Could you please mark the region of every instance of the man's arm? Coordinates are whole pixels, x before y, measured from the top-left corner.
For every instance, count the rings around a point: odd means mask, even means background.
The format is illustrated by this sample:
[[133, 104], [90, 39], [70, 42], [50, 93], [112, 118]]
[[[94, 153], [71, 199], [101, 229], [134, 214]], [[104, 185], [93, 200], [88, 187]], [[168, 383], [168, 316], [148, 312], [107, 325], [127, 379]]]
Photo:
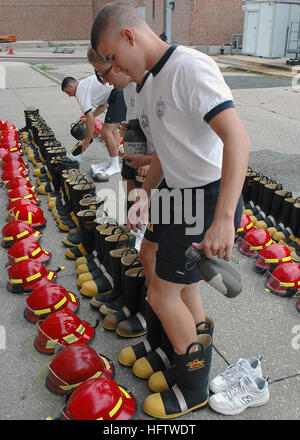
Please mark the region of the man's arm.
[[141, 223], [143, 225], [148, 224], [148, 212], [150, 204], [151, 194], [151, 190], [156, 189], [164, 178], [164, 174], [158, 157], [155, 151], [152, 156], [151, 165], [145, 180], [141, 189], [136, 189], [138, 196], [136, 201], [133, 206], [129, 209], [128, 214], [127, 224], [130, 229], [137, 230], [136, 224], [140, 228], [138, 229], [142, 229]]
[[216, 115], [210, 122], [210, 126], [221, 139], [224, 143], [223, 152], [223, 158], [220, 191], [213, 221], [210, 227], [207, 231], [202, 242], [198, 245], [194, 244], [197, 249], [203, 249], [207, 258], [217, 255], [220, 259], [226, 257], [226, 261], [230, 260], [235, 235], [234, 226], [234, 216], [238, 200], [240, 196], [247, 168], [250, 148], [250, 141], [246, 130], [235, 109], [231, 108]]
[[93, 111], [94, 117], [96, 117], [103, 113], [106, 109], [107, 108], [107, 104], [102, 104], [104, 105], [100, 105]]
[[89, 111], [85, 116], [86, 116], [86, 125], [85, 123], [86, 129], [86, 134], [85, 138], [81, 141], [82, 148], [82, 152], [83, 152], [87, 149], [90, 144], [90, 142], [93, 137], [95, 122], [94, 112], [93, 111]]

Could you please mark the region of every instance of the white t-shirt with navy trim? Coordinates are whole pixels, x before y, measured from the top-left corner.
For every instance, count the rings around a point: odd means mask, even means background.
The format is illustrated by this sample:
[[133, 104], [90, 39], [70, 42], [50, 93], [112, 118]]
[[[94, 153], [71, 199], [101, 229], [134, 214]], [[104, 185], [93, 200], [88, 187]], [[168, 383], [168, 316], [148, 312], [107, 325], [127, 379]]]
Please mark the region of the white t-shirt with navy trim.
[[130, 82], [123, 90], [124, 98], [127, 109], [126, 116], [126, 120], [128, 121], [132, 119], [136, 119], [137, 118], [136, 109], [135, 99], [136, 95], [136, 83], [134, 82]]
[[76, 92], [76, 97], [79, 105], [83, 114], [87, 114], [88, 112], [92, 110], [93, 106], [105, 105], [108, 101], [110, 94], [114, 87], [111, 85], [105, 84], [101, 84], [97, 79], [95, 75], [91, 76], [86, 78], [79, 82]]
[[144, 119], [148, 118], [149, 128], [164, 174], [168, 186], [174, 188], [189, 188], [203, 186], [221, 178], [221, 172], [223, 149], [223, 143], [211, 128], [208, 123], [214, 116], [225, 109], [233, 107], [233, 100], [231, 92], [214, 60], [210, 57], [196, 50], [180, 46], [171, 46], [162, 58], [152, 70], [147, 79], [138, 90], [136, 101], [137, 108], [142, 128], [144, 129], [141, 119], [142, 113]]

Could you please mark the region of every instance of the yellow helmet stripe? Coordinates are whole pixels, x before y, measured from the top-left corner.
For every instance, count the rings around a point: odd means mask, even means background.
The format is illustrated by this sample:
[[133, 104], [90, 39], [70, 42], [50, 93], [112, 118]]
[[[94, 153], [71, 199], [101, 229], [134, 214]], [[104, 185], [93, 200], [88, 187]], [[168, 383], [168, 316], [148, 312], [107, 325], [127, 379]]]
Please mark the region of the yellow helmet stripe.
[[39, 315], [41, 315], [51, 313], [51, 309], [49, 308], [45, 308], [47, 309], [35, 310], [34, 309], [34, 314]]
[[118, 411], [122, 404], [122, 402], [123, 402], [121, 397], [120, 397], [117, 403], [113, 409], [109, 412], [109, 416], [112, 417], [113, 417], [114, 414]]
[[104, 363], [107, 370], [111, 369], [110, 368], [110, 365], [106, 358], [100, 355], [99, 356], [102, 360]]
[[63, 339], [69, 344], [71, 344], [77, 341], [80, 338], [78, 338], [73, 334], [69, 334], [71, 335], [64, 336]]
[[48, 340], [45, 347], [47, 349], [51, 349], [55, 348], [56, 344], [58, 341], [58, 339], [54, 339], [56, 340]]
[[16, 236], [18, 239], [23, 237], [29, 234], [29, 231], [24, 231], [22, 232]]
[[11, 241], [15, 238], [11, 236], [9, 237], [3, 237], [4, 241]]
[[13, 284], [22, 284], [23, 282], [23, 280], [21, 279], [10, 279], [10, 282]]
[[53, 277], [54, 275], [54, 272], [50, 271], [47, 277], [50, 281]]
[[39, 278], [42, 276], [40, 272], [37, 273], [27, 278], [26, 279], [27, 282], [29, 282]]
[[32, 224], [32, 214], [30, 211], [28, 214], [28, 223], [31, 224]]
[[294, 287], [295, 285], [295, 283], [290, 283], [280, 282], [280, 286], [287, 287]]
[[73, 293], [69, 292], [68, 293], [71, 298], [71, 300], [72, 302], [76, 302], [76, 299]]
[[39, 254], [42, 250], [39, 246], [37, 249], [32, 252], [32, 256], [35, 256]]
[[282, 262], [290, 261], [291, 260], [291, 256], [286, 257], [282, 258]]
[[60, 308], [67, 300], [67, 298], [65, 297], [55, 305], [54, 306], [54, 307], [56, 310]]
[[20, 212], [21, 211], [17, 211], [15, 215], [15, 219], [17, 220], [19, 216]]
[[125, 389], [120, 386], [119, 387], [119, 388], [125, 396], [127, 398], [131, 398], [131, 397], [127, 392]]
[[15, 260], [13, 261], [17, 262], [29, 259], [29, 256], [22, 256], [24, 257], [15, 258]]
[[81, 323], [79, 326], [75, 331], [79, 333], [81, 335], [84, 333], [85, 329], [85, 328]]

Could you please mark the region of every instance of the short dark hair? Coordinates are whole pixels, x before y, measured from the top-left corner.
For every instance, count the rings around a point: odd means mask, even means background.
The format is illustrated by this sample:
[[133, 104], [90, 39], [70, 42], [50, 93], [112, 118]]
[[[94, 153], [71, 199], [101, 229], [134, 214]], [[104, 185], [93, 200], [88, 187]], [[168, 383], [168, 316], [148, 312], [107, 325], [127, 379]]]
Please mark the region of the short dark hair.
[[78, 81], [74, 78], [69, 76], [70, 77], [65, 77], [62, 82], [61, 85], [61, 90], [64, 91], [64, 90], [68, 85], [72, 83], [76, 83]]

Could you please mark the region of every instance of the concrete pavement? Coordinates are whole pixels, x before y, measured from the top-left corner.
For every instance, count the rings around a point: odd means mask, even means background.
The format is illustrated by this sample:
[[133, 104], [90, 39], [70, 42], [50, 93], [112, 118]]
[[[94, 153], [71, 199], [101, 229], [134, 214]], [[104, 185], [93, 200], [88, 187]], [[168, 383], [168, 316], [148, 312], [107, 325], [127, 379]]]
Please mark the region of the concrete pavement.
[[[201, 411], [191, 413], [177, 420], [190, 423], [199, 420], [298, 420], [300, 412], [300, 378], [299, 355], [300, 316], [295, 309], [295, 299], [285, 299], [264, 292], [264, 280], [253, 270], [251, 260], [238, 254], [243, 282], [243, 292], [235, 299], [226, 299], [202, 281], [200, 291], [207, 313], [215, 322], [214, 345], [211, 379], [241, 357], [245, 358], [261, 354], [263, 374], [270, 377], [270, 402], [262, 407], [248, 409], [239, 416], [227, 417], [216, 413], [208, 407]], [[243, 88], [232, 87], [236, 107], [250, 135], [252, 145], [249, 165], [282, 183], [285, 189], [291, 189], [295, 195], [300, 195], [299, 167], [300, 163], [299, 144], [300, 123], [299, 92], [287, 84], [281, 87], [267, 86], [247, 89], [246, 75], [259, 83], [258, 75], [240, 74], [224, 71], [224, 76], [232, 84], [243, 79]], [[1, 297], [0, 324], [5, 330], [6, 349], [1, 349], [0, 420], [40, 420], [56, 414], [59, 410], [60, 398], [50, 393], [44, 385], [49, 363], [53, 358], [37, 352], [33, 345], [37, 329], [23, 318], [26, 297], [10, 294], [6, 288], [6, 273], [7, 251], [0, 248], [1, 269], [0, 290]], [[34, 105], [40, 109], [40, 113], [55, 132], [57, 139], [70, 151], [75, 142], [69, 132], [70, 124], [79, 118], [80, 112], [75, 99], [71, 99], [61, 92], [58, 84], [50, 78], [59, 79], [63, 76], [72, 74], [77, 78], [82, 78], [92, 73], [91, 67], [86, 63], [80, 64], [58, 65], [46, 77], [25, 63], [4, 63], [7, 75], [7, 89], [0, 90], [1, 104], [0, 118], [11, 120], [18, 128], [24, 125], [24, 107]], [[100, 322], [91, 346], [111, 359], [116, 367], [116, 381], [134, 393], [139, 406], [138, 419], [153, 420], [142, 411], [143, 400], [149, 393], [147, 382], [133, 376], [130, 369], [119, 365], [117, 359], [120, 351], [124, 346], [140, 340], [127, 340], [103, 329], [100, 314], [90, 306], [88, 299], [82, 297], [78, 317], [91, 323], [100, 317]], [[42, 208], [47, 219], [47, 225], [43, 231], [42, 248], [53, 253], [52, 261], [47, 266], [54, 269], [58, 266], [65, 266], [66, 270], [58, 274], [57, 283], [80, 295], [76, 285], [75, 264], [64, 256], [66, 248], [60, 243], [65, 234], [59, 231], [47, 207], [47, 196], [40, 196]], [[107, 155], [103, 143], [94, 142], [83, 156], [79, 167], [89, 175], [90, 163], [94, 163]], [[5, 224], [3, 218], [7, 201], [4, 189], [1, 193], [1, 229]], [[113, 175], [107, 185], [115, 190], [119, 187], [120, 175]], [[100, 190], [106, 184], [96, 184]]]

